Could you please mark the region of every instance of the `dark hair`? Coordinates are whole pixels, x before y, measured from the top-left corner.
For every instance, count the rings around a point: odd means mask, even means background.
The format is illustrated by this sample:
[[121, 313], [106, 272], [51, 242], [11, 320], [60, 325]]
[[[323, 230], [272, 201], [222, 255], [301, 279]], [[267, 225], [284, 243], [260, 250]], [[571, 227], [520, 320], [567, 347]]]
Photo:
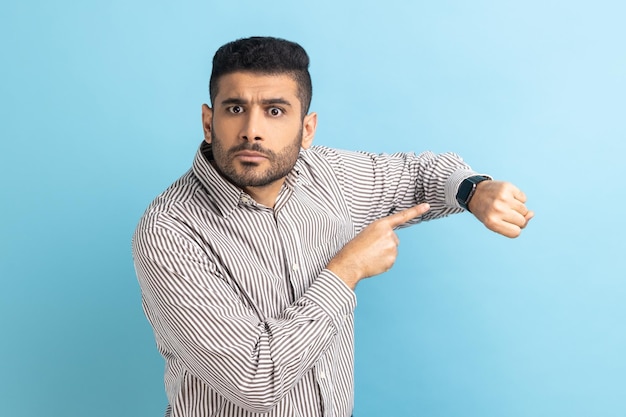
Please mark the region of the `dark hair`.
[[293, 77], [298, 87], [298, 96], [301, 103], [303, 116], [308, 113], [312, 95], [312, 84], [308, 69], [309, 63], [309, 58], [306, 52], [299, 44], [282, 39], [270, 37], [249, 37], [227, 43], [218, 49], [214, 56], [209, 88], [211, 102], [213, 103], [217, 94], [219, 78], [224, 75], [239, 71], [244, 71], [270, 75], [287, 74]]

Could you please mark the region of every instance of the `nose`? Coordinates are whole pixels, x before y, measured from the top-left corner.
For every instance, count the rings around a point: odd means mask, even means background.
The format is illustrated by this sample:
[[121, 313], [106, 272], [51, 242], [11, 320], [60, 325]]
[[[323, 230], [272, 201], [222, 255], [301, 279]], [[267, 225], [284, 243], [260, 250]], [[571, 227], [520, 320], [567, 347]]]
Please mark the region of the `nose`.
[[244, 122], [241, 127], [240, 138], [246, 141], [256, 141], [263, 140], [264, 122], [263, 113], [257, 109], [252, 108], [246, 113], [246, 117], [244, 118]]

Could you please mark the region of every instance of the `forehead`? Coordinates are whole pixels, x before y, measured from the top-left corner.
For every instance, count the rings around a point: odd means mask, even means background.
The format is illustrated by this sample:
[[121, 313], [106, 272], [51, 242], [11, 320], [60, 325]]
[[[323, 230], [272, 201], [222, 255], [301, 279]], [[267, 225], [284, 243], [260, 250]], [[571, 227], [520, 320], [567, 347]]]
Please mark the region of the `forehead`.
[[221, 76], [218, 81], [218, 86], [216, 98], [216, 104], [225, 99], [236, 98], [249, 100], [277, 98], [290, 99], [295, 101], [298, 100], [298, 87], [294, 78], [288, 74], [263, 74], [247, 72], [235, 72]]

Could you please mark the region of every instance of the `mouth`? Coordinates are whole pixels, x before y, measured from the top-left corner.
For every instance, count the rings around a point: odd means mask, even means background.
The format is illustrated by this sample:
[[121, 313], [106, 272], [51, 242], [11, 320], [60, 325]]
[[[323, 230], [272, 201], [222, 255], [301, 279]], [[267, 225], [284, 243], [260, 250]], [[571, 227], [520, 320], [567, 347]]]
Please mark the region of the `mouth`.
[[234, 154], [234, 158], [242, 162], [247, 163], [258, 163], [264, 160], [268, 159], [266, 155], [262, 153], [253, 151], [246, 150], [244, 151], [239, 151]]

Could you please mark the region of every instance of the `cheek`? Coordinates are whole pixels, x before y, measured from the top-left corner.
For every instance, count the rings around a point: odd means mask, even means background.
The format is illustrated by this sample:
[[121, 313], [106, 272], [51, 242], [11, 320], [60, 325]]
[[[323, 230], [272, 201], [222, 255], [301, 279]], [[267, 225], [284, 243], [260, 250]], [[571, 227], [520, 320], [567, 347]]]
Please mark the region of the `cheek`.
[[223, 140], [223, 136], [227, 138], [240, 131], [241, 123], [240, 119], [236, 118], [228, 118], [220, 117], [213, 119], [212, 130], [216, 136]]

